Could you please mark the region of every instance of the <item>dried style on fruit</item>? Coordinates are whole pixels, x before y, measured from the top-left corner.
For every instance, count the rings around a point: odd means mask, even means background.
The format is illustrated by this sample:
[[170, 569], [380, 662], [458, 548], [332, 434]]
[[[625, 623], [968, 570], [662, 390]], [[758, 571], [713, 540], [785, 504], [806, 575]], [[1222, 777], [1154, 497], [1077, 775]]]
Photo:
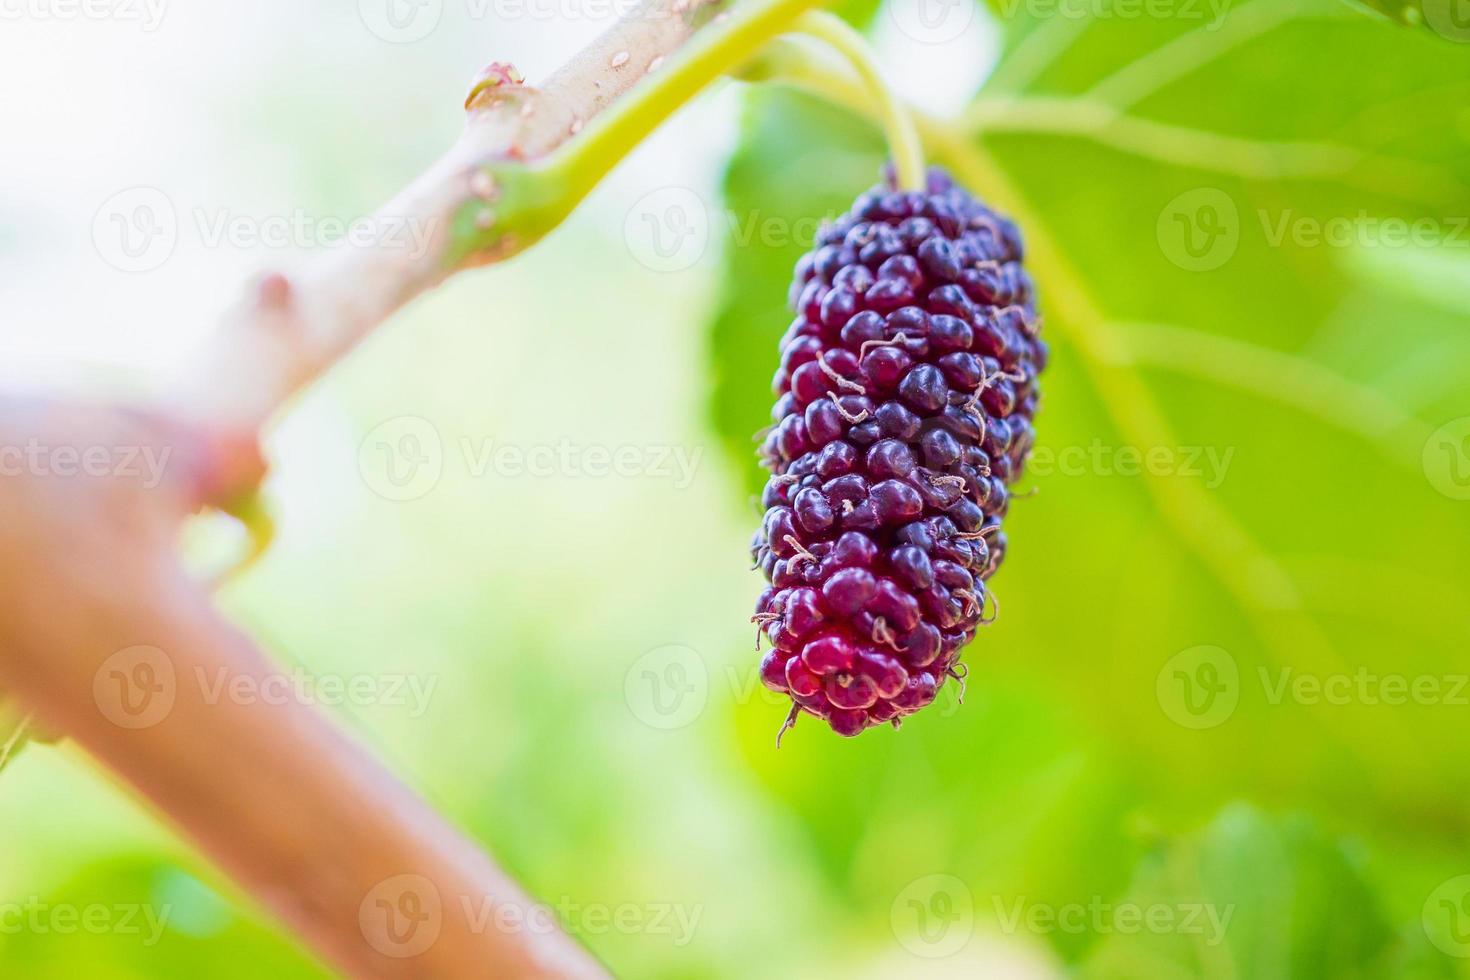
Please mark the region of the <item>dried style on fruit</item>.
[[754, 541], [754, 558], [770, 583], [758, 602], [755, 620], [773, 645], [761, 664], [763, 682], [794, 699], [789, 725], [805, 710], [847, 737], [930, 705], [947, 679], [962, 680], [961, 651], [995, 610], [986, 583], [1005, 557], [1006, 539], [1000, 528], [1013, 485], [1033, 445], [1038, 376], [1047, 361], [1018, 229], [934, 170], [926, 194], [875, 187], [819, 236], [817, 247], [797, 264], [792, 301], [797, 317], [782, 342], [774, 420], [760, 452], [773, 475], [764, 492], [765, 520]]

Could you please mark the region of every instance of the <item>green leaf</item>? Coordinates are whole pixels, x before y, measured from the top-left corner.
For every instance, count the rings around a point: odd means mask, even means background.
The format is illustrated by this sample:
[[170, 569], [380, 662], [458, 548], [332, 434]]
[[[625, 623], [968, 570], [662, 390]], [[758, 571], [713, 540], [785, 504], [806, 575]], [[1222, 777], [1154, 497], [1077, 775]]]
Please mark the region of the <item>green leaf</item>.
[[[1005, 676], [1040, 685], [1134, 762], [1152, 807], [1198, 816], [1252, 791], [1327, 808], [1356, 826], [1413, 826], [1463, 854], [1459, 812], [1470, 777], [1470, 755], [1455, 752], [1464, 720], [1450, 703], [1470, 632], [1459, 585], [1470, 578], [1470, 505], [1456, 498], [1454, 438], [1426, 457], [1435, 430], [1470, 415], [1470, 353], [1462, 307], [1439, 293], [1463, 273], [1470, 237], [1470, 156], [1467, 152], [1470, 47], [1361, 16], [1337, 0], [1253, 0], [1205, 17], [1033, 16], [1047, 5], [1010, 5], [1002, 59], [965, 123], [931, 125], [931, 155], [1022, 224], [1055, 358], [1044, 384], [1039, 455], [1028, 478], [1041, 494], [1014, 507], [1008, 564], [995, 581], [1005, 615], [970, 651], [972, 691]], [[725, 181], [729, 210], [799, 223], [844, 207], [875, 180], [883, 156], [875, 127], [802, 96], [762, 91], [751, 96], [745, 138]], [[715, 423], [752, 487], [760, 485], [750, 434], [767, 423], [777, 341], [791, 319], [785, 296], [801, 245], [730, 236], [725, 297], [712, 329]], [[1198, 647], [1220, 648], [1234, 669], [1228, 713], [1201, 727], [1172, 704], [1170, 658]], [[1162, 454], [1158, 473], [1119, 474], [1122, 452]], [[1383, 680], [1437, 685], [1438, 695], [1395, 703]], [[953, 721], [957, 745], [978, 734], [971, 721]], [[1323, 696], [1322, 683], [1348, 685], [1346, 699]]]
[[1448, 958], [1430, 953], [1422, 939], [1401, 940], [1391, 927], [1351, 849], [1326, 835], [1306, 817], [1270, 818], [1247, 806], [1232, 806], [1199, 834], [1165, 843], [1142, 861], [1126, 894], [1098, 913], [1103, 938], [1077, 972], [1083, 980], [1123, 980], [1127, 978], [1251, 978], [1255, 980], [1326, 977], [1341, 978], [1448, 975]]

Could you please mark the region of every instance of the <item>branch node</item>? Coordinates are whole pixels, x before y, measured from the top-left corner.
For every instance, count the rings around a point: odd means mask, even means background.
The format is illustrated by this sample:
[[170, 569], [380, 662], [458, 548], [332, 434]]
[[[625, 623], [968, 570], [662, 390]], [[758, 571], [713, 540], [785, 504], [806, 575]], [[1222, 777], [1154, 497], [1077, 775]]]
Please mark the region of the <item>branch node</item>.
[[480, 94], [490, 89], [522, 87], [526, 81], [524, 77], [511, 63], [492, 62], [476, 75], [465, 101], [465, 109], [470, 109]]
[[291, 306], [292, 294], [292, 286], [287, 276], [273, 271], [261, 278], [256, 290], [256, 299], [261, 311], [283, 311]]

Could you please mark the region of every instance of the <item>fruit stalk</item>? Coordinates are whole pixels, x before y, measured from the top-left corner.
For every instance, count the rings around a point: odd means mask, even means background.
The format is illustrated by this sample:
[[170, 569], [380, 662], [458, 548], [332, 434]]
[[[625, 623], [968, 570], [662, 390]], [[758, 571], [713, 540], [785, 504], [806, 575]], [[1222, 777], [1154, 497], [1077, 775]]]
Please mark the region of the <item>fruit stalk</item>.
[[898, 189], [909, 191], [923, 191], [926, 181], [926, 169], [922, 142], [911, 113], [885, 78], [865, 38], [843, 20], [829, 13], [813, 11], [803, 15], [797, 22], [799, 32], [825, 43], [846, 60], [877, 105], [878, 115], [885, 127], [896, 172]]

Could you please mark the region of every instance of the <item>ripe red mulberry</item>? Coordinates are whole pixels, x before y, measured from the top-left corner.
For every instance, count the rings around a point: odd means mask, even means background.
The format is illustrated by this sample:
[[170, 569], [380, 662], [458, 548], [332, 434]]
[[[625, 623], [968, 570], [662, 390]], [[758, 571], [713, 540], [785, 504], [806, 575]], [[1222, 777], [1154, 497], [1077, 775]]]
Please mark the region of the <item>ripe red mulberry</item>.
[[782, 341], [774, 422], [760, 453], [773, 474], [764, 491], [765, 520], [754, 541], [754, 558], [770, 583], [758, 602], [755, 619], [772, 644], [761, 665], [762, 682], [794, 699], [788, 726], [803, 712], [822, 718], [844, 737], [913, 713], [933, 702], [946, 679], [962, 679], [960, 656], [993, 605], [986, 584], [1005, 556], [1006, 540], [1000, 528], [1014, 484], [1033, 445], [1039, 374], [1047, 359], [1018, 229], [936, 171], [929, 174], [927, 192], [900, 192], [881, 185], [859, 198], [850, 212], [822, 231], [815, 248], [797, 266], [791, 298], [797, 318]]

